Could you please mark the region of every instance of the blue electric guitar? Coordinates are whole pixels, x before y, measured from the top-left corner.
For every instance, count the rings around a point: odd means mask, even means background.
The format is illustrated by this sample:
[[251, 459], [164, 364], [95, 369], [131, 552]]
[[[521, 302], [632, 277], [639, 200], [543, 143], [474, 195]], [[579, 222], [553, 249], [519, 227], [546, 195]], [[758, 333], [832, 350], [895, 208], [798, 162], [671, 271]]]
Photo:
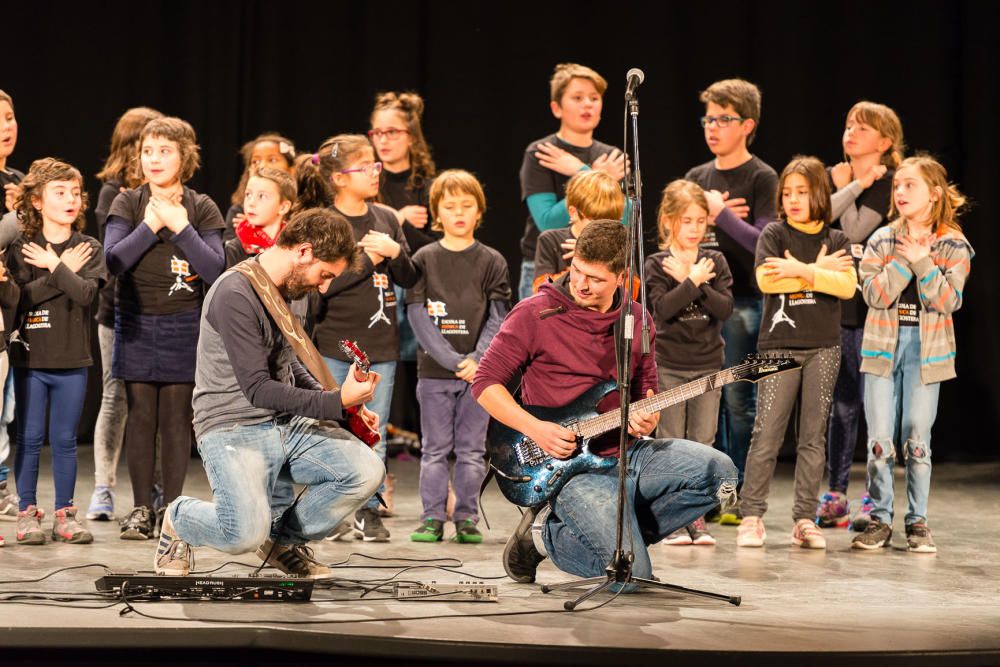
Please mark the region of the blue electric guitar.
[[[540, 420], [555, 422], [577, 433], [577, 450], [569, 459], [552, 458], [534, 442], [519, 432], [491, 419], [487, 437], [487, 448], [499, 487], [507, 499], [520, 506], [536, 506], [554, 496], [573, 475], [583, 472], [613, 468], [618, 458], [598, 456], [590, 451], [590, 441], [619, 428], [621, 412], [617, 409], [599, 415], [596, 407], [605, 395], [617, 388], [617, 381], [607, 381], [595, 385], [568, 405], [557, 408], [524, 406], [525, 410]], [[748, 355], [741, 364], [632, 403], [629, 409], [652, 413], [736, 381], [755, 382], [772, 375], [800, 367], [791, 357], [760, 355]]]

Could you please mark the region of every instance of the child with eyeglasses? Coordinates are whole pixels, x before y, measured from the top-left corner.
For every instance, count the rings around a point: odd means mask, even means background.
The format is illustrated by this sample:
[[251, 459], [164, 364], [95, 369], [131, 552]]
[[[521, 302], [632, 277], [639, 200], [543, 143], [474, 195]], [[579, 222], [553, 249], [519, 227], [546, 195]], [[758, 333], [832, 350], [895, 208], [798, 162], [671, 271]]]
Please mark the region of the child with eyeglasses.
[[[363, 251], [360, 268], [346, 271], [332, 281], [320, 304], [316, 317], [315, 340], [334, 378], [342, 384], [352, 364], [338, 345], [344, 339], [356, 341], [372, 362], [371, 370], [382, 376], [368, 409], [379, 415], [381, 439], [374, 449], [384, 463], [386, 456], [386, 430], [400, 345], [395, 285], [411, 288], [420, 276], [411, 259], [405, 237], [394, 212], [387, 207], [369, 204], [378, 194], [382, 163], [375, 160], [374, 150], [365, 135], [336, 135], [326, 140], [312, 157], [300, 164], [300, 206], [312, 205], [317, 193], [325, 192], [332, 202], [332, 208], [351, 223], [358, 245]], [[355, 514], [354, 537], [368, 541], [388, 542], [390, 534], [381, 521], [378, 498], [373, 497]]]
[[[761, 93], [755, 84], [739, 79], [717, 81], [700, 93], [700, 99], [707, 107], [701, 120], [705, 139], [713, 159], [688, 171], [685, 178], [696, 183], [707, 191], [715, 190], [722, 194], [727, 206], [712, 221], [701, 246], [722, 252], [732, 271], [734, 304], [733, 315], [724, 322], [725, 365], [730, 366], [757, 349], [757, 336], [761, 315], [761, 299], [754, 276], [755, 248], [762, 229], [775, 218], [776, 171], [749, 151], [760, 122]], [[731, 457], [742, 478], [755, 414], [755, 386], [747, 383], [735, 383], [724, 387], [717, 442], [721, 450]], [[721, 522], [737, 526], [741, 520], [737, 512], [721, 515]]]
[[565, 198], [566, 186], [572, 176], [581, 171], [592, 169], [605, 171], [618, 182], [624, 177], [625, 154], [612, 146], [594, 140], [593, 135], [601, 117], [603, 95], [607, 88], [607, 81], [591, 68], [573, 63], [558, 64], [550, 81], [550, 111], [560, 122], [559, 131], [529, 144], [525, 151], [520, 173], [521, 193], [529, 212], [521, 242], [523, 256], [518, 298], [524, 299], [531, 295], [535, 271], [534, 262], [538, 236], [543, 231], [562, 228], [571, 224]]

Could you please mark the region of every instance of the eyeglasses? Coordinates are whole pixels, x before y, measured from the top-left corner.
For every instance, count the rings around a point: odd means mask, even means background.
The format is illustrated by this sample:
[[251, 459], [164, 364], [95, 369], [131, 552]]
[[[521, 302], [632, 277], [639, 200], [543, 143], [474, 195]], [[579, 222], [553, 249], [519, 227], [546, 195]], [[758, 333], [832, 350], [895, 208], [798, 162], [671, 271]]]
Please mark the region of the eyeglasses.
[[727, 128], [732, 121], [741, 122], [747, 119], [738, 116], [724, 115], [719, 116], [702, 116], [700, 119], [701, 127], [707, 127], [713, 123], [714, 123], [720, 128]]
[[342, 170], [338, 172], [342, 174], [357, 173], [363, 173], [369, 176], [379, 175], [383, 171], [383, 166], [382, 162], [375, 162], [370, 164], [360, 166], [356, 168]]
[[397, 128], [390, 128], [386, 129], [372, 129], [367, 133], [370, 138], [377, 139], [386, 138], [390, 140], [395, 140], [402, 134], [408, 134], [408, 130]]

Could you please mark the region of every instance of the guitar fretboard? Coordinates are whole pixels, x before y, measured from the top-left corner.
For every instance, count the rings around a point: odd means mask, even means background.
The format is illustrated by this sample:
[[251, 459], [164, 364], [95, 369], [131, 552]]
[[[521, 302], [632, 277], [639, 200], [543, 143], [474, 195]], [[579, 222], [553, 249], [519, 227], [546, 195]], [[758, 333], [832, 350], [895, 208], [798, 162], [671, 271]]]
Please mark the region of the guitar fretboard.
[[[675, 404], [680, 403], [728, 384], [736, 381], [736, 373], [747, 368], [752, 364], [742, 364], [693, 381], [630, 404], [630, 411], [638, 411], [653, 413]], [[577, 423], [575, 430], [585, 438], [591, 438], [620, 427], [621, 414], [619, 410], [613, 410]]]

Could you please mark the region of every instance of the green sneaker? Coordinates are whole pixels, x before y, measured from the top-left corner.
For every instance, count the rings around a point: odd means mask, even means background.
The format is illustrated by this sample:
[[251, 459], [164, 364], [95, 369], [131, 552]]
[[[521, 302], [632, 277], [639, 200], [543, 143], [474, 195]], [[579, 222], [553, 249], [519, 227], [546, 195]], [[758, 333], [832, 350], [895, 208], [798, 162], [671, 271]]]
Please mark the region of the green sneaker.
[[733, 508], [725, 512], [721, 513], [719, 520], [720, 525], [728, 525], [739, 526], [741, 523], [743, 518], [740, 509], [736, 508]]
[[456, 533], [453, 540], [460, 543], [481, 543], [483, 539], [482, 533], [478, 529], [475, 522], [469, 519], [455, 522]]
[[411, 541], [418, 542], [437, 542], [443, 540], [443, 528], [444, 522], [436, 519], [428, 518], [423, 521], [419, 528], [410, 535]]

